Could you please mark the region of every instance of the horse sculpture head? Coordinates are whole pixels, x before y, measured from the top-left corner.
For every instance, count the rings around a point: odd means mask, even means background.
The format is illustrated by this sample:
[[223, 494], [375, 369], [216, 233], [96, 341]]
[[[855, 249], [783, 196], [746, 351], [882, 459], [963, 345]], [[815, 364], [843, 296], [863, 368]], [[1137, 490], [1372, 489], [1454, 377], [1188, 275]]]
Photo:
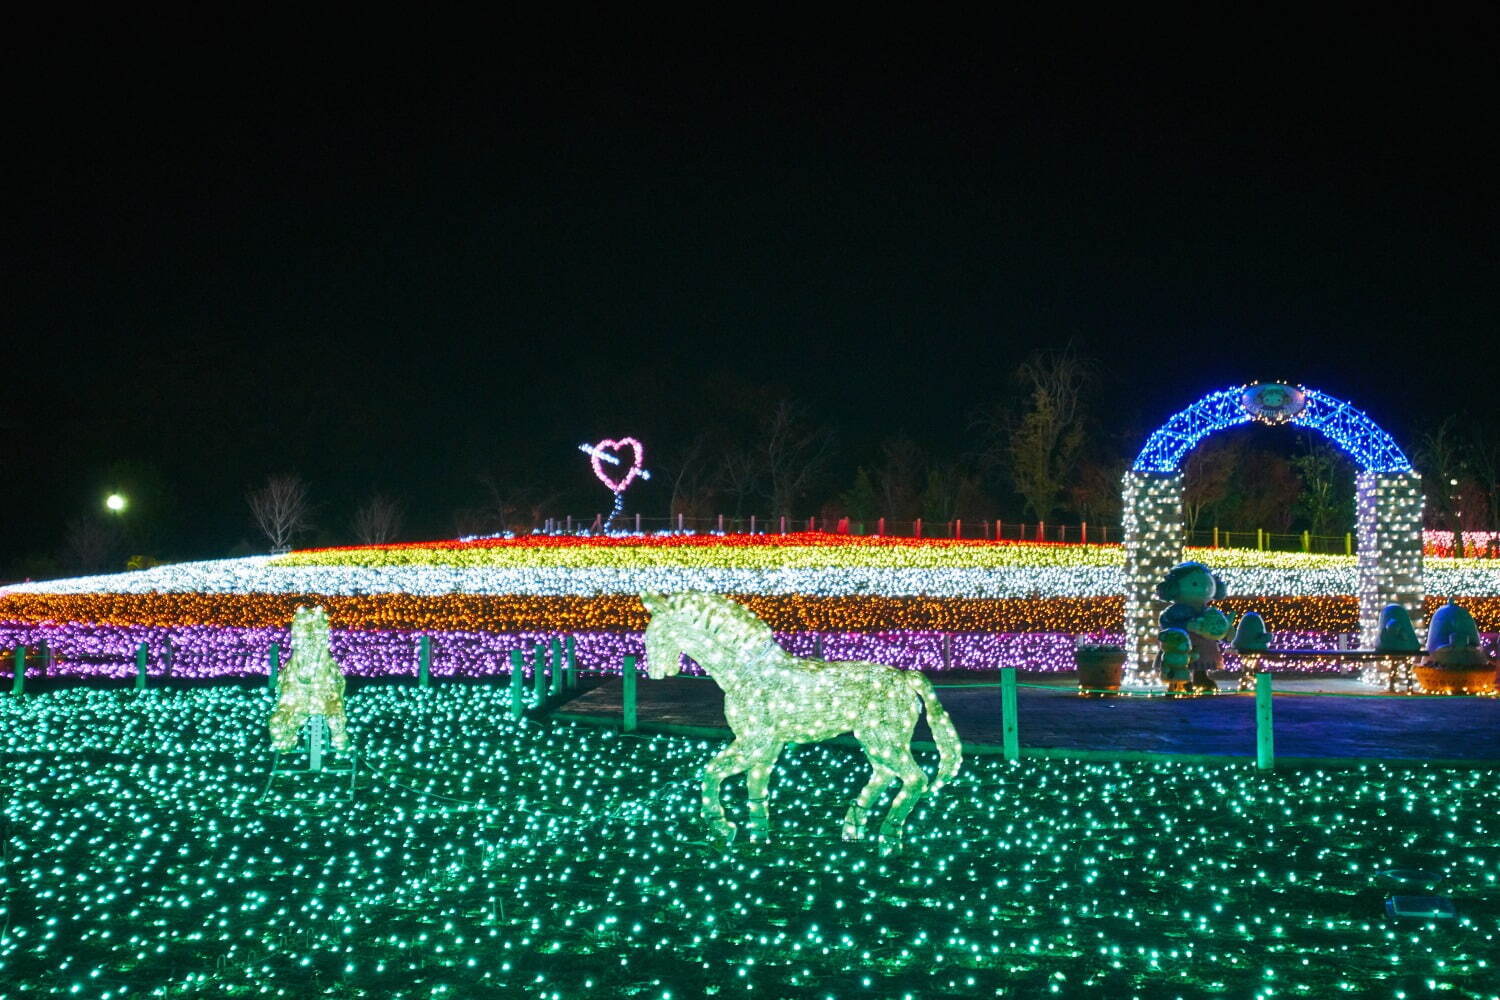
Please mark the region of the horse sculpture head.
[[648, 677], [658, 680], [681, 673], [681, 649], [667, 634], [673, 629], [669, 620], [673, 611], [672, 598], [663, 595], [641, 594], [640, 598], [651, 618], [644, 635], [645, 653]]

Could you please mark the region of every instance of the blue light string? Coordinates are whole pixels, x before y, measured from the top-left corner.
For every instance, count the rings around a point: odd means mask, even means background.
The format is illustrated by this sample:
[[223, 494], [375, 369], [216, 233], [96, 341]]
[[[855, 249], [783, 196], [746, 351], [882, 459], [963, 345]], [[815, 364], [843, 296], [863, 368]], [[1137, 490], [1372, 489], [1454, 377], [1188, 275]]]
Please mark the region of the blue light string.
[[[1210, 393], [1171, 417], [1149, 437], [1132, 466], [1132, 471], [1168, 474], [1178, 472], [1187, 454], [1205, 438], [1220, 431], [1249, 422], [1253, 419], [1242, 403], [1247, 385]], [[1346, 402], [1314, 390], [1305, 390], [1306, 406], [1288, 423], [1318, 431], [1351, 457], [1363, 471], [1373, 473], [1409, 473], [1414, 471], [1410, 462], [1392, 438], [1369, 417]]]

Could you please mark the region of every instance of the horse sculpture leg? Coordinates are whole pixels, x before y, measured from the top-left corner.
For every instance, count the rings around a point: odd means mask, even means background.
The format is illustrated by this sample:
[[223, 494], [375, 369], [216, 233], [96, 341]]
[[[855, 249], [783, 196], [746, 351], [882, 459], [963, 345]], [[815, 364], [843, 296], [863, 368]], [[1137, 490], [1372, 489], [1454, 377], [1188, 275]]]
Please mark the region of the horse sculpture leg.
[[844, 819], [842, 839], [846, 841], [859, 841], [865, 839], [866, 829], [866, 821], [873, 802], [896, 777], [895, 772], [871, 758], [871, 777], [852, 803]]
[[900, 850], [904, 825], [907, 817], [927, 788], [928, 779], [911, 754], [907, 736], [899, 743], [888, 741], [872, 741], [866, 744], [867, 752], [876, 766], [883, 766], [894, 773], [901, 785], [880, 828], [879, 839], [883, 854]]
[[[750, 769], [755, 762], [764, 757], [768, 747], [764, 744], [737, 738], [705, 767], [703, 784], [702, 805], [703, 817], [711, 831], [727, 843], [733, 840], [737, 827], [727, 820], [720, 798], [720, 788], [725, 779]], [[764, 802], [761, 806], [764, 812]]]
[[751, 764], [747, 778], [749, 821], [751, 840], [769, 840], [769, 816], [767, 800], [768, 785], [773, 768], [785, 745], [774, 744], [769, 747], [767, 752], [755, 758]]

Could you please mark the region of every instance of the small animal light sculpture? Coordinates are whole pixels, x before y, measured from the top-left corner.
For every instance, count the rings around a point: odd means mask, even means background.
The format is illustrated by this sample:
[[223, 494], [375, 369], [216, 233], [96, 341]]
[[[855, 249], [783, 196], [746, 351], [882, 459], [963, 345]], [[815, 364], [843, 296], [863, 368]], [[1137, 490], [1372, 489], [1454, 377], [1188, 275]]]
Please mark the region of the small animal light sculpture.
[[[678, 673], [683, 652], [693, 658], [719, 684], [725, 695], [725, 716], [736, 738], [705, 767], [702, 790], [702, 814], [712, 832], [727, 843], [733, 839], [737, 827], [726, 819], [720, 796], [722, 781], [748, 770], [749, 826], [753, 840], [769, 836], [767, 789], [772, 768], [787, 743], [817, 742], [851, 731], [868, 757], [873, 774], [848, 809], [843, 822], [844, 840], [864, 840], [867, 816], [876, 797], [894, 781], [901, 783], [877, 835], [883, 852], [899, 849], [906, 818], [925, 791], [935, 791], [958, 773], [962, 756], [958, 733], [923, 675], [872, 662], [831, 662], [793, 657], [776, 644], [771, 628], [736, 602], [707, 593], [641, 596], [652, 618], [644, 636], [649, 676], [657, 680]], [[924, 705], [940, 758], [936, 776], [931, 785], [909, 750], [913, 732]]]
[[345, 678], [329, 647], [329, 625], [325, 610], [321, 606], [303, 607], [296, 608], [291, 626], [292, 640], [292, 656], [278, 677], [277, 704], [268, 721], [272, 745], [279, 752], [289, 751], [295, 746], [301, 729], [310, 717], [321, 715], [326, 719], [333, 748], [343, 753], [348, 747], [344, 701]]
[[1158, 598], [1172, 603], [1160, 616], [1159, 623], [1162, 630], [1181, 629], [1188, 633], [1196, 656], [1193, 665], [1192, 683], [1194, 687], [1212, 691], [1218, 689], [1210, 671], [1222, 668], [1222, 652], [1218, 643], [1231, 631], [1231, 623], [1221, 610], [1208, 606], [1209, 601], [1223, 598], [1228, 591], [1222, 581], [1200, 562], [1185, 562], [1173, 568], [1156, 588]]

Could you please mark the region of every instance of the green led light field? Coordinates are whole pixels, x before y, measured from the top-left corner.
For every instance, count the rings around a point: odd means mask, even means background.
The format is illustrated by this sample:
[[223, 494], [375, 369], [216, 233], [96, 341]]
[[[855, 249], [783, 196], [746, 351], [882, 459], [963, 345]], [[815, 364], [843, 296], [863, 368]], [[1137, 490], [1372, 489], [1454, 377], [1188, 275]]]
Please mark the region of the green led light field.
[[[74, 690], [0, 704], [8, 745], [4, 768], [4, 913], [0, 923], [0, 997], [899, 997], [1500, 996], [1500, 776], [1492, 771], [1383, 766], [1257, 773], [1248, 766], [970, 758], [955, 781], [912, 813], [903, 854], [882, 859], [874, 845], [841, 843], [840, 816], [867, 774], [859, 752], [825, 745], [789, 749], [773, 780], [772, 843], [710, 849], [699, 820], [699, 772], [720, 742], [505, 721], [505, 689], [456, 685], [438, 689], [367, 688], [348, 697], [349, 731], [366, 764], [352, 802], [338, 803], [339, 779], [327, 774], [279, 781], [266, 798], [268, 695], [229, 688], [136, 693]], [[1440, 870], [1461, 917], [1444, 925], [1387, 923], [1377, 873], [1394, 867]], [[744, 819], [743, 782], [725, 786], [731, 819]]]

